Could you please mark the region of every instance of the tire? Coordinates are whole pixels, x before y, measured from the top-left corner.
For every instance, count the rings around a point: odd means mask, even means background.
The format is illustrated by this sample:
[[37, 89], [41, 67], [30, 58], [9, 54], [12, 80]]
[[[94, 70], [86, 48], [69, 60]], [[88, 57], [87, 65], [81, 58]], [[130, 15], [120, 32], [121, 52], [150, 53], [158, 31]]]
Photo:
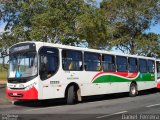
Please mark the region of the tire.
[[131, 97], [135, 97], [137, 94], [138, 93], [137, 86], [135, 83], [131, 83], [130, 87], [129, 96]]
[[75, 103], [76, 99], [76, 94], [74, 93], [76, 93], [74, 89], [74, 86], [70, 86], [67, 91], [66, 101], [68, 105], [71, 105]]

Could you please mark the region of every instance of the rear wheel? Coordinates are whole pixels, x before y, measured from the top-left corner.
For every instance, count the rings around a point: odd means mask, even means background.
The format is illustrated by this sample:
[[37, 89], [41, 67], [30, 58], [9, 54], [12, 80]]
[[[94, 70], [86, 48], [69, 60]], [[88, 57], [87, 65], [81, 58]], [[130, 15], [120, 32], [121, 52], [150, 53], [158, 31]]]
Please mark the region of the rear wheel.
[[135, 97], [137, 94], [138, 93], [137, 86], [135, 83], [131, 83], [130, 87], [129, 96], [131, 97]]
[[70, 86], [67, 91], [67, 95], [66, 98], [67, 104], [69, 104], [70, 105], [75, 103], [76, 101], [76, 91], [74, 90], [74, 86]]

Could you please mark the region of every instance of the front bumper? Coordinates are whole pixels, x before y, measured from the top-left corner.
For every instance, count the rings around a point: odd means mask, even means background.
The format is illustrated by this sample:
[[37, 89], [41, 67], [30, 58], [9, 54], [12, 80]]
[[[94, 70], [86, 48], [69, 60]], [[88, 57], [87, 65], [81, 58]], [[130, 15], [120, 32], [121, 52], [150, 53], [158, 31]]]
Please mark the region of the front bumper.
[[30, 88], [32, 89], [26, 90], [13, 90], [6, 88], [6, 97], [10, 99], [19, 100], [37, 100], [38, 98], [38, 92], [36, 88], [34, 87]]

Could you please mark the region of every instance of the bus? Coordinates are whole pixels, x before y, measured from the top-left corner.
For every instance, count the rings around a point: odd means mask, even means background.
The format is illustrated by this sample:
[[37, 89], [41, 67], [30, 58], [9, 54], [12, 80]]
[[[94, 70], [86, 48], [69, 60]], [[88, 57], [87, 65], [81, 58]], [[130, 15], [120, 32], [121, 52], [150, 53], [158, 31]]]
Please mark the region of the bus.
[[7, 84], [6, 93], [7, 97], [14, 100], [40, 100], [60, 98], [65, 98], [68, 105], [69, 104], [74, 104], [75, 102], [82, 101], [82, 96], [88, 96], [108, 94], [114, 93], [129, 92], [130, 97], [136, 96], [140, 90], [144, 90], [156, 87], [156, 62], [155, 58], [146, 57], [134, 55], [123, 54], [99, 50], [84, 48], [63, 45], [59, 44], [55, 44], [42, 42], [22, 42], [14, 45], [9, 48], [9, 61], [8, 80]]
[[157, 59], [156, 61], [156, 65], [157, 67], [156, 66], [157, 70], [157, 89], [160, 89], [160, 59]]

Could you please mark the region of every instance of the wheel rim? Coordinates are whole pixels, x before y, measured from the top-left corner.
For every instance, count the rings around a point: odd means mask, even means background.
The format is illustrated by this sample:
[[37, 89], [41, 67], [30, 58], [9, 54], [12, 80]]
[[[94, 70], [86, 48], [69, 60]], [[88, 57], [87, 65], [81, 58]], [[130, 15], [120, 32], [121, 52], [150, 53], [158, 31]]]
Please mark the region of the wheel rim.
[[134, 96], [136, 93], [136, 88], [137, 87], [133, 86], [131, 88], [131, 92]]

